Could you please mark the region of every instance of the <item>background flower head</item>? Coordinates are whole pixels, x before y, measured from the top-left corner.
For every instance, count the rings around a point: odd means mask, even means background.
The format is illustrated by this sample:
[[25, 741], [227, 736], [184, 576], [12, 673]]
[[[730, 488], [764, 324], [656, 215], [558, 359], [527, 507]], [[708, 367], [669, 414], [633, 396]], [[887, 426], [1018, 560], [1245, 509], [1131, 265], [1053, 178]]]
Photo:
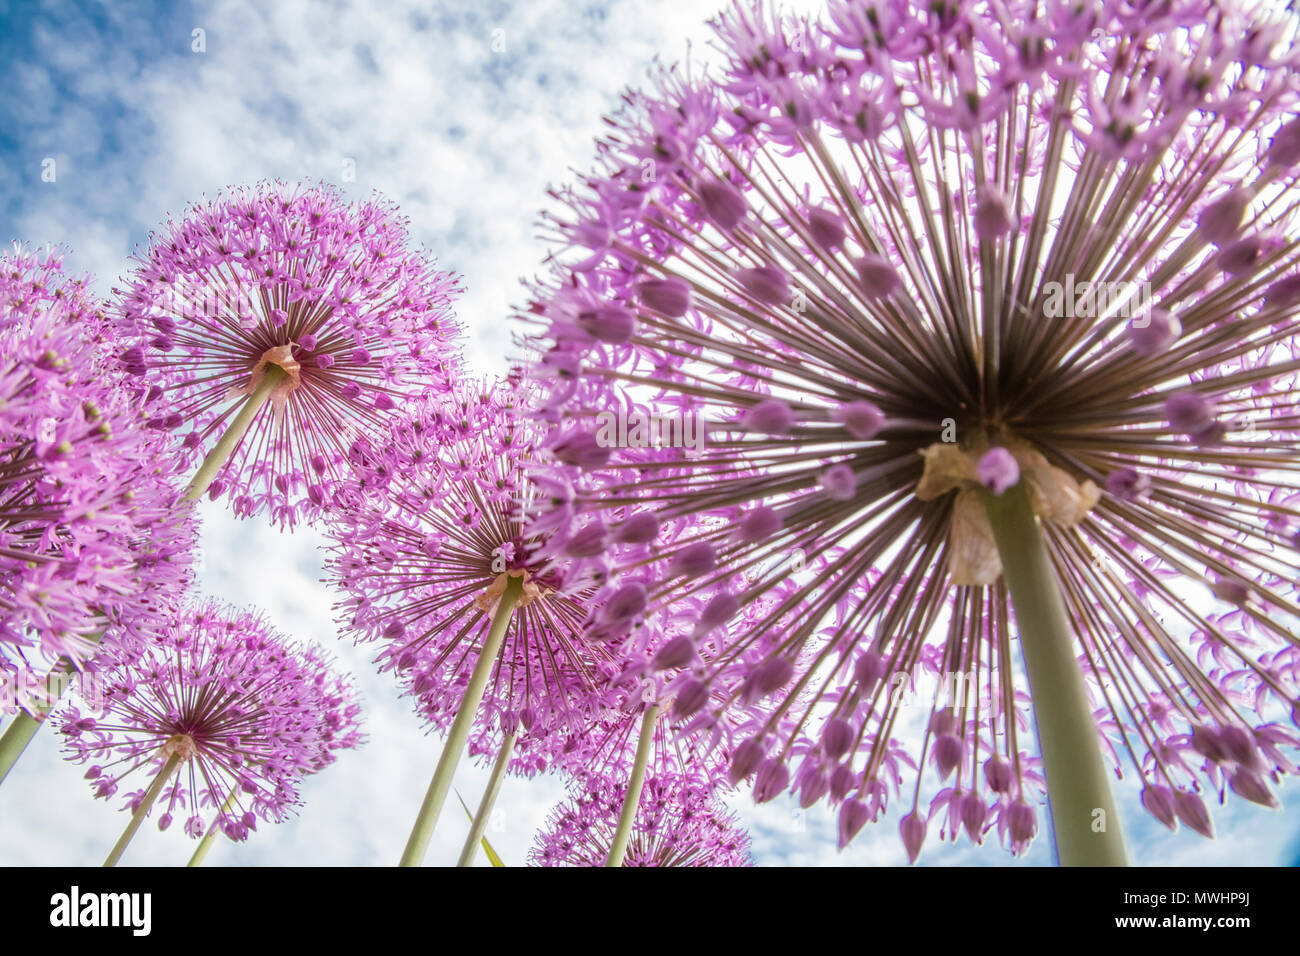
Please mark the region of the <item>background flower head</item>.
[[293, 643], [275, 631], [255, 612], [235, 611], [210, 600], [184, 609], [166, 633], [129, 661], [106, 661], [98, 675], [103, 691], [99, 707], [90, 711], [71, 704], [61, 718], [68, 759], [89, 765], [85, 775], [99, 797], [110, 798], [130, 786], [128, 808], [134, 808], [169, 756], [180, 756], [178, 776], [161, 791], [159, 827], [166, 830], [177, 814], [185, 814], [184, 829], [191, 838], [204, 835], [209, 808], [219, 816], [220, 826], [229, 838], [242, 841], [259, 820], [278, 821], [299, 803], [298, 781], [334, 761], [337, 751], [359, 745], [359, 711], [350, 679], [336, 672], [330, 659], [314, 648]]
[[[749, 835], [711, 789], [688, 777], [654, 776], [646, 781], [623, 864], [632, 867], [725, 867], [752, 866]], [[532, 865], [597, 867], [605, 864], [622, 806], [625, 786], [610, 785], [589, 789], [578, 789], [570, 799], [553, 810], [544, 829], [537, 836], [529, 857]]]
[[190, 581], [195, 529], [187, 509], [178, 507], [181, 486], [169, 437], [149, 429], [139, 402], [112, 366], [102, 305], [86, 292], [87, 279], [65, 275], [58, 253], [17, 248], [0, 259], [0, 686], [0, 710], [45, 702], [50, 689], [41, 682], [52, 664], [62, 656], [78, 667], [102, 644], [122, 652], [126, 643], [149, 633], [168, 596], [182, 593]]
[[125, 288], [117, 292], [116, 336], [121, 340], [120, 363], [146, 389], [155, 425], [179, 433], [192, 467], [213, 449], [246, 398], [270, 375], [277, 380], [265, 405], [207, 492], [214, 499], [224, 494], [242, 517], [267, 510], [283, 526], [329, 503], [332, 486], [345, 472], [346, 454], [355, 440], [380, 434], [393, 407], [427, 391], [446, 389], [454, 376], [456, 323], [450, 307], [461, 290], [454, 275], [438, 270], [427, 254], [408, 245], [407, 225], [394, 206], [378, 198], [350, 203], [333, 187], [266, 184], [232, 188], [211, 201], [196, 204], [152, 236]]
[[527, 517], [541, 491], [529, 476], [537, 460], [537, 435], [527, 408], [527, 387], [515, 379], [460, 386], [452, 395], [428, 398], [407, 408], [381, 443], [358, 450], [354, 458], [355, 475], [340, 492], [345, 501], [329, 524], [333, 545], [328, 572], [344, 596], [339, 605], [342, 627], [357, 639], [379, 642], [381, 667], [396, 673], [431, 726], [445, 731], [457, 713], [497, 603], [510, 576], [523, 579], [523, 595], [513, 615], [489, 682], [473, 740], [475, 753], [495, 753], [503, 732], [520, 736], [518, 766], [524, 768], [532, 742], [556, 729], [585, 726], [602, 707], [598, 663], [609, 656], [581, 638], [591, 588], [567, 588], [563, 568], [538, 555], [546, 538], [527, 529]]

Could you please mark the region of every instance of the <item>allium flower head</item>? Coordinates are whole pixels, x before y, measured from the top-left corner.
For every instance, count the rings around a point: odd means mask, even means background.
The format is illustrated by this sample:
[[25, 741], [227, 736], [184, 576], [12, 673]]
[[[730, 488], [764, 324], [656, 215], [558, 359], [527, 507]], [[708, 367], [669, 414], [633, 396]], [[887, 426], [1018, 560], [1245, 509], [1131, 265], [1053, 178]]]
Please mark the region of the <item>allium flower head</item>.
[[[1063, 596], [1104, 751], [1143, 783], [1143, 804], [1164, 822], [1208, 833], [1207, 791], [1272, 803], [1271, 785], [1296, 768], [1297, 606], [1300, 254], [1295, 235], [1300, 142], [1293, 17], [1255, 3], [922, 3], [834, 0], [822, 20], [783, 19], [763, 5], [737, 5], [714, 23], [725, 71], [711, 80], [666, 71], [649, 92], [630, 95], [583, 186], [557, 193], [555, 272], [526, 308], [557, 429], [549, 451], [574, 490], [555, 522], [566, 534], [619, 508], [716, 525], [664, 548], [669, 571], [640, 590], [637, 611], [671, 615], [685, 591], [697, 605], [726, 586], [736, 610], [786, 587], [774, 610], [724, 632], [722, 651], [691, 665], [703, 685], [743, 668], [772, 710], [761, 750], [791, 772], [769, 774], [839, 805], [844, 843], [894, 795], [902, 837], [912, 858], [935, 829], [980, 840], [993, 828], [1018, 853], [1034, 837], [1040, 793], [1013, 612], [985, 501], [1026, 492]], [[632, 407], [695, 424], [708, 439], [649, 464], [638, 450], [602, 446], [602, 418]], [[613, 535], [601, 553], [613, 587], [642, 565]], [[731, 584], [740, 568], [757, 571], [743, 592]]]
[[243, 840], [259, 819], [279, 822], [298, 802], [298, 779], [331, 763], [337, 751], [358, 745], [358, 709], [350, 680], [334, 671], [330, 660], [317, 649], [294, 644], [268, 626], [259, 613], [230, 610], [210, 601], [186, 609], [162, 638], [152, 643], [133, 661], [107, 665], [101, 674], [104, 707], [96, 714], [70, 705], [62, 723], [68, 759], [89, 765], [85, 775], [99, 797], [109, 798], [131, 786], [128, 808], [135, 808], [168, 756], [180, 755], [179, 773], [161, 793], [159, 827], [166, 830], [177, 814], [185, 813], [184, 829], [192, 838], [204, 835], [206, 811], [219, 809], [221, 829], [233, 840]]
[[[633, 867], [752, 867], [749, 835], [710, 787], [690, 778], [665, 775], [646, 780], [623, 865]], [[577, 791], [573, 797], [553, 810], [545, 829], [538, 833], [529, 855], [530, 863], [537, 866], [603, 867], [607, 857], [622, 807], [625, 786], [610, 784]]]
[[538, 555], [546, 537], [525, 531], [525, 519], [540, 491], [528, 476], [537, 458], [536, 435], [526, 411], [527, 389], [514, 379], [457, 388], [452, 395], [428, 398], [407, 408], [380, 445], [357, 450], [354, 476], [342, 489], [348, 506], [340, 508], [329, 525], [335, 544], [328, 571], [346, 596], [340, 605], [343, 627], [357, 639], [381, 642], [380, 663], [397, 673], [432, 726], [444, 731], [457, 713], [497, 603], [510, 577], [523, 578], [523, 595], [512, 617], [487, 687], [474, 744], [475, 753], [495, 753], [502, 732], [520, 735], [518, 765], [526, 765], [529, 742], [559, 727], [585, 726], [600, 709], [597, 664], [602, 655], [580, 639], [589, 589], [566, 589], [562, 569]]
[[78, 667], [100, 642], [121, 650], [120, 641], [149, 629], [160, 595], [180, 593], [188, 583], [194, 534], [192, 520], [177, 505], [181, 489], [167, 437], [147, 429], [144, 415], [103, 349], [104, 310], [86, 291], [86, 280], [64, 275], [59, 255], [18, 249], [0, 258], [0, 711], [44, 701], [38, 679], [62, 656]]
[[121, 297], [117, 321], [122, 366], [146, 384], [156, 425], [180, 433], [192, 467], [209, 453], [234, 420], [244, 398], [254, 394], [269, 374], [275, 378], [268, 400], [207, 492], [214, 499], [225, 493], [240, 516], [267, 510], [283, 526], [330, 502], [334, 482], [345, 472], [345, 454], [357, 438], [378, 434], [394, 406], [428, 390], [446, 389], [453, 364], [452, 343], [458, 329], [450, 308], [460, 289], [453, 275], [438, 270], [426, 253], [408, 246], [407, 225], [393, 206], [379, 199], [350, 203], [334, 188], [267, 183], [232, 189], [210, 202], [195, 205], [152, 237]]

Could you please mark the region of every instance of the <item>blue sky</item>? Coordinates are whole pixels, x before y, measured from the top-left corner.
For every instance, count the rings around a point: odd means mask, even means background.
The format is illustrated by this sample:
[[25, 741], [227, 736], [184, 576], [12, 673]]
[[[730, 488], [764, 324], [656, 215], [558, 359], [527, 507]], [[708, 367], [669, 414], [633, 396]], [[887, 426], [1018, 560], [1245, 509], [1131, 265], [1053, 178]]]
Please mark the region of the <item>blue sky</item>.
[[[401, 205], [416, 238], [467, 280], [459, 313], [467, 328], [469, 361], [486, 371], [499, 369], [509, 349], [509, 307], [545, 252], [533, 234], [546, 186], [589, 164], [592, 138], [624, 87], [639, 80], [654, 59], [707, 58], [706, 2], [656, 0], [419, 3], [186, 2], [36, 3], [0, 0], [0, 239], [65, 245], [71, 267], [92, 273], [105, 294], [127, 269], [130, 253], [169, 214], [222, 187], [267, 178], [328, 180], [360, 196], [377, 189]], [[209, 864], [388, 864], [396, 861], [439, 750], [361, 651], [336, 641], [313, 533], [281, 534], [260, 522], [239, 522], [205, 503], [203, 590], [237, 603], [258, 605], [286, 632], [333, 647], [358, 676], [366, 696], [369, 745], [309, 782], [302, 814], [279, 827], [265, 827], [242, 846], [217, 845]], [[53, 734], [40, 738], [0, 792], [0, 863], [86, 864], [99, 862], [127, 819], [113, 805], [95, 800], [77, 768], [61, 761]], [[1296, 864], [1300, 858], [1300, 786], [1280, 789], [1287, 810], [1273, 813], [1237, 800], [1215, 811], [1218, 840], [1168, 833], [1140, 810], [1132, 787], [1119, 790], [1126, 832], [1138, 864]], [[742, 796], [732, 801], [750, 827], [760, 864], [897, 865], [905, 861], [894, 817], [865, 829], [845, 854], [835, 851], [833, 818], [820, 808], [804, 815], [788, 800], [757, 807]], [[510, 864], [522, 863], [534, 832], [563, 791], [559, 780], [507, 781], [489, 835]], [[932, 838], [920, 860], [929, 865], [1003, 865], [1017, 862], [998, 846], [940, 845]], [[145, 829], [129, 851], [127, 863], [183, 863], [190, 846], [182, 834]], [[454, 861], [465, 829], [453, 806], [430, 849], [430, 862]], [[466, 766], [455, 784], [468, 803], [475, 804], [487, 774]], [[1045, 837], [1019, 865], [1051, 862]], [[41, 180], [47, 159], [54, 162], [55, 182]], [[248, 574], [249, 554], [259, 555], [258, 575]]]

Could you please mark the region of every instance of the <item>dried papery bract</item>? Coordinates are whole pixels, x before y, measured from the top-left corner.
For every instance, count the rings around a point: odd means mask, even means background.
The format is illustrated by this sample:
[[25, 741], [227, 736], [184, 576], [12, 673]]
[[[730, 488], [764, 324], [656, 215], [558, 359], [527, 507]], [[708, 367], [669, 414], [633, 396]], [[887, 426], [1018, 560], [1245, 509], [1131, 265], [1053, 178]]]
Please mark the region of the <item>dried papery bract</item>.
[[[725, 69], [711, 78], [667, 70], [611, 120], [596, 172], [555, 195], [553, 278], [535, 285], [521, 319], [533, 325], [536, 375], [551, 382], [556, 478], [572, 491], [551, 522], [573, 536], [597, 519], [611, 531], [602, 559], [614, 586], [645, 560], [619, 543], [617, 512], [647, 511], [662, 521], [717, 521], [660, 549], [668, 570], [638, 582], [635, 607], [702, 615], [711, 594], [729, 596], [722, 617], [786, 587], [770, 613], [714, 632], [721, 646], [691, 660], [692, 698], [703, 714], [765, 701], [771, 723], [734, 750], [758, 790], [789, 789], [839, 807], [842, 845], [896, 801], [901, 839], [914, 860], [929, 831], [981, 841], [993, 831], [1017, 854], [1034, 838], [1045, 769], [1063, 863], [1120, 863], [1125, 855], [1106, 775], [1127, 767], [1144, 785], [1143, 804], [1165, 823], [1211, 832], [1202, 793], [1229, 790], [1263, 804], [1294, 761], [1297, 684], [1296, 605], [1300, 248], [1293, 239], [1300, 149], [1293, 14], [1254, 3], [928, 4], [836, 0], [818, 21], [778, 16], [766, 5], [736, 5], [714, 23]], [[641, 408], [702, 423], [707, 442], [658, 459], [598, 441], [603, 417]], [[1016, 725], [1033, 706], [1038, 746]], [[749, 689], [717, 695], [720, 679]], [[1011, 541], [1034, 545], [1007, 561]]]
[[119, 361], [147, 392], [154, 423], [181, 436], [193, 474], [191, 498], [226, 496], [240, 517], [267, 511], [280, 525], [288, 525], [329, 505], [353, 443], [381, 434], [393, 408], [427, 392], [446, 392], [458, 367], [454, 343], [458, 328], [450, 306], [461, 290], [454, 275], [437, 269], [428, 254], [410, 245], [406, 221], [382, 198], [350, 203], [332, 187], [267, 183], [230, 189], [212, 201], [196, 204], [152, 236], [125, 288], [117, 291], [116, 335], [121, 341]]

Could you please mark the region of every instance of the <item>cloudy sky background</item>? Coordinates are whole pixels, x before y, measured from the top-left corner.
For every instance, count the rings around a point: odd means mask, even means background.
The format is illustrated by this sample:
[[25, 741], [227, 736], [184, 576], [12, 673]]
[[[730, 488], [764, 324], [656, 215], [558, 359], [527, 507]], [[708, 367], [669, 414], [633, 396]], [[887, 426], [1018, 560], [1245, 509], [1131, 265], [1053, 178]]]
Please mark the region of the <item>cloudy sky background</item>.
[[[402, 205], [415, 238], [466, 280], [467, 293], [459, 306], [470, 364], [486, 371], [501, 370], [510, 351], [509, 306], [545, 254], [534, 229], [546, 186], [589, 164], [592, 138], [624, 87], [639, 82], [655, 58], [709, 60], [705, 19], [713, 4], [687, 0], [389, 2], [35, 3], [0, 1], [0, 240], [68, 246], [70, 268], [92, 273], [106, 294], [152, 227], [223, 187], [270, 178], [330, 181], [361, 197], [376, 189]], [[319, 540], [308, 528], [286, 536], [262, 521], [240, 522], [204, 502], [204, 592], [264, 609], [282, 631], [332, 647], [364, 688], [368, 745], [307, 782], [303, 812], [282, 826], [265, 826], [242, 846], [218, 841], [208, 865], [386, 865], [396, 862], [438, 755], [439, 740], [425, 735], [408, 707], [369, 664], [370, 652], [337, 641], [321, 572]], [[116, 803], [94, 800], [79, 768], [61, 761], [56, 734], [42, 734], [0, 791], [0, 864], [97, 864], [128, 820]], [[1215, 812], [1218, 840], [1169, 833], [1140, 810], [1132, 786], [1119, 788], [1126, 830], [1137, 864], [1291, 864], [1300, 854], [1300, 785], [1280, 789], [1287, 811], [1271, 812], [1236, 799]], [[740, 796], [732, 802], [750, 828], [759, 864], [900, 865], [906, 858], [896, 832], [897, 813], [863, 831], [849, 851], [836, 852], [833, 815], [821, 807], [804, 814], [789, 800], [758, 807]], [[549, 808], [564, 796], [560, 780], [506, 781], [488, 834], [509, 865], [520, 865]], [[164, 834], [144, 827], [124, 862], [168, 865], [184, 862], [193, 846], [176, 827]], [[920, 862], [931, 865], [1004, 865], [1016, 862], [991, 838], [984, 848], [936, 843], [937, 820]], [[454, 863], [468, 823], [452, 797], [427, 857], [430, 863]], [[455, 787], [473, 807], [487, 777], [483, 768], [463, 766]], [[1022, 863], [1048, 865], [1051, 851], [1043, 833]], [[52, 159], [55, 182], [41, 180]]]

